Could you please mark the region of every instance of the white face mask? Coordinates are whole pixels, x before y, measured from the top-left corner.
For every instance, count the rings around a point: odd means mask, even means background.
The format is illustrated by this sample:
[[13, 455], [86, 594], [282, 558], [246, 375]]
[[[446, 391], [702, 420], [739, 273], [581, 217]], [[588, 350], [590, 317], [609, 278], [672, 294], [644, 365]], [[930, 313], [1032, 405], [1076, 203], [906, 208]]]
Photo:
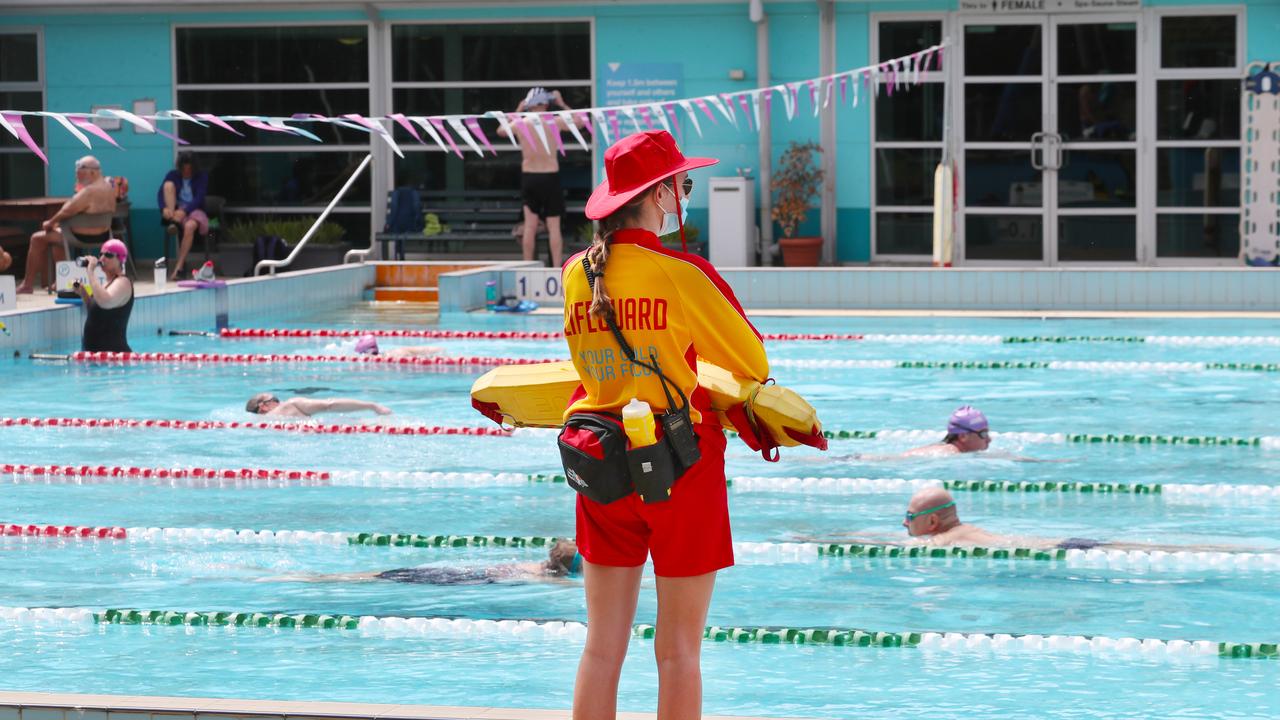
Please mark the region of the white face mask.
[[662, 208], [661, 204], [658, 205], [664, 214], [661, 228], [657, 234], [659, 237], [674, 233], [679, 231], [680, 227], [687, 219], [688, 204], [686, 199], [679, 199], [678, 206], [680, 215], [678, 219], [676, 212], [669, 212]]

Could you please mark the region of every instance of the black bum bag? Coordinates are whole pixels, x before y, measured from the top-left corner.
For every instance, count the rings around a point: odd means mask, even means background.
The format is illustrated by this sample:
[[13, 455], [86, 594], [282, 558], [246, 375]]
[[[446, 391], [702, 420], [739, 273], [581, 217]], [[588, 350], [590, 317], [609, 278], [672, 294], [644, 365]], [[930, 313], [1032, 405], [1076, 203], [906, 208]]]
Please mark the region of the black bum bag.
[[[638, 448], [628, 448], [628, 440], [620, 417], [606, 413], [582, 412], [570, 416], [559, 434], [558, 445], [567, 481], [574, 490], [597, 503], [609, 504], [636, 492], [646, 504], [667, 501], [675, 483], [700, 457], [696, 437], [685, 416], [678, 413], [659, 416], [665, 431], [655, 444]], [[683, 452], [678, 452], [671, 442], [671, 437], [678, 437], [677, 444]], [[692, 454], [688, 453], [691, 438]]]

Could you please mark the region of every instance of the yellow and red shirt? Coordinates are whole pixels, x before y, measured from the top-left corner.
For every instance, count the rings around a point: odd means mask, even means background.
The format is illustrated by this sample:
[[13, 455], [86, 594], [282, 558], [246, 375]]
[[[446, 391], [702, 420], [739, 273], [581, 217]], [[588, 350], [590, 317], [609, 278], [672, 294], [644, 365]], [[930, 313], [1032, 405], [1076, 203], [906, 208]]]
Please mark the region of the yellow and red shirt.
[[[665, 249], [651, 231], [626, 228], [613, 233], [604, 279], [620, 330], [642, 361], [654, 354], [663, 373], [689, 397], [695, 424], [710, 407], [708, 395], [697, 386], [696, 360], [699, 356], [738, 375], [763, 382], [768, 376], [769, 366], [761, 336], [747, 318], [729, 286], [710, 263], [697, 256]], [[561, 273], [565, 292], [564, 331], [573, 363], [582, 383], [564, 416], [585, 410], [618, 413], [633, 396], [648, 402], [656, 414], [666, 410], [668, 404], [658, 375], [628, 360], [605, 322], [590, 313], [592, 294], [579, 253], [568, 260]]]

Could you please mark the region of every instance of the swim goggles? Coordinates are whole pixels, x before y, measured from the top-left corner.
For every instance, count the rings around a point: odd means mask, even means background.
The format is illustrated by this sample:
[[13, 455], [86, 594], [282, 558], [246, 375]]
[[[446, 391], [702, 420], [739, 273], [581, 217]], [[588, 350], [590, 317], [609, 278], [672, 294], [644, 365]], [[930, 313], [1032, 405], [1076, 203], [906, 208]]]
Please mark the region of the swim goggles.
[[907, 523], [913, 521], [915, 518], [926, 515], [951, 507], [955, 506], [955, 501], [951, 501], [944, 504], [940, 505], [924, 510], [916, 512], [907, 511], [905, 515]]
[[957, 424], [956, 427], [963, 430], [968, 433], [972, 433], [976, 434], [981, 438], [985, 440], [989, 439], [989, 429], [975, 430], [962, 425]]
[[567, 574], [574, 575], [580, 574], [582, 571], [583, 556], [579, 553], [576, 552], [568, 567]]

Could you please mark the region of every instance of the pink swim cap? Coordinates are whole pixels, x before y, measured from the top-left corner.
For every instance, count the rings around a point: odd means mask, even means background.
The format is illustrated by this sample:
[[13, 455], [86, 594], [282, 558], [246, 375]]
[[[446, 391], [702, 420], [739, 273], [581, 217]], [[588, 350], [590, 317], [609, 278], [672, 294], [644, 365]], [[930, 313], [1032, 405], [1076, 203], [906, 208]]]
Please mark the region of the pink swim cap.
[[355, 346], [355, 352], [359, 354], [372, 354], [376, 355], [380, 353], [376, 338], [371, 334], [366, 334], [359, 339]]
[[118, 257], [122, 263], [126, 261], [128, 257], [128, 248], [123, 242], [117, 239], [109, 239], [101, 246], [100, 253], [111, 253]]

